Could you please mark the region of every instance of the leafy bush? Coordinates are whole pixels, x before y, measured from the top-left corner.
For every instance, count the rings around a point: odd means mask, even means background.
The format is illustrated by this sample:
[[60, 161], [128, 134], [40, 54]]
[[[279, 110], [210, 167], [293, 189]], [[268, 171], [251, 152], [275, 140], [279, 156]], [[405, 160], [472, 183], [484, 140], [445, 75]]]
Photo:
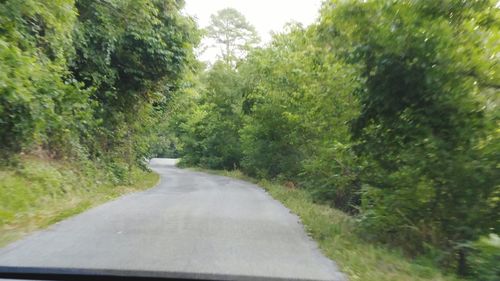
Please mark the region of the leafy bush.
[[0, 157], [12, 158], [18, 153], [35, 153], [55, 158], [79, 160], [108, 161], [111, 172], [122, 180], [124, 175], [114, 163], [126, 163], [129, 171], [133, 165], [142, 165], [144, 157], [150, 155], [150, 144], [156, 132], [147, 127], [163, 117], [156, 113], [166, 106], [165, 99], [180, 87], [187, 66], [193, 63], [193, 47], [198, 41], [195, 23], [188, 17], [181, 15], [182, 2], [171, 0], [127, 0], [123, 1], [73, 0], [44, 1], [40, 0], [7, 0], [0, 3], [0, 115]]
[[192, 105], [195, 107], [190, 109], [191, 115], [186, 119], [184, 119], [184, 131], [179, 135], [183, 143], [182, 150], [185, 156], [182, 161], [192, 165], [199, 165], [204, 167], [220, 169], [233, 169], [239, 166], [241, 156], [240, 143], [238, 131], [241, 126], [241, 105], [242, 99], [237, 87], [237, 73], [228, 65], [222, 63], [218, 63], [202, 78], [206, 86], [202, 90], [205, 94], [202, 98], [198, 100]]
[[483, 109], [482, 94], [495, 78], [494, 69], [499, 67], [485, 56], [483, 43], [488, 41], [496, 29], [491, 23], [498, 20], [498, 9], [491, 10], [492, 2], [482, 1], [469, 3], [450, 1], [440, 4], [423, 1], [402, 1], [388, 3], [384, 1], [355, 1], [325, 9], [322, 30], [333, 29], [339, 31], [328, 38], [337, 42], [346, 60], [358, 64], [364, 81], [357, 92], [361, 106], [361, 114], [353, 120], [353, 139], [359, 142], [355, 147], [357, 154], [365, 163], [361, 178], [365, 185], [363, 203], [363, 227], [378, 240], [398, 244], [411, 253], [424, 252], [426, 242], [448, 252], [451, 259], [454, 249], [458, 249], [458, 270], [465, 274], [463, 252], [457, 246], [488, 232], [495, 227], [489, 202], [499, 182], [490, 176], [496, 165], [486, 159], [478, 145], [492, 133], [489, 129], [492, 120]]
[[72, 155], [78, 142], [79, 131], [84, 123], [91, 121], [87, 92], [79, 90], [79, 85], [68, 78], [67, 64], [74, 52], [72, 36], [73, 26], [76, 19], [76, 13], [72, 6], [72, 1], [41, 1], [31, 0], [23, 1], [11, 0], [0, 3], [0, 21], [2, 26], [0, 34], [0, 110], [0, 152], [4, 158], [22, 150], [40, 146], [50, 150], [57, 156]]
[[470, 261], [470, 266], [472, 269], [472, 275], [478, 280], [486, 281], [490, 281], [499, 280], [500, 276], [500, 267], [497, 265], [500, 264], [500, 236], [491, 233], [488, 237], [482, 237], [478, 240], [470, 244], [472, 251]]

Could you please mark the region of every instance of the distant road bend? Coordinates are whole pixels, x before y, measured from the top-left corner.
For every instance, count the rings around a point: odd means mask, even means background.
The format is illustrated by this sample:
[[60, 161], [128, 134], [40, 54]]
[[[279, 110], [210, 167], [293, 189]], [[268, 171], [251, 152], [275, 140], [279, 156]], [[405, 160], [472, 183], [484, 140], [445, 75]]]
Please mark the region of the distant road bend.
[[261, 280], [279, 278], [286, 280], [347, 280], [334, 263], [321, 254], [312, 240], [308, 237], [296, 216], [254, 184], [230, 178], [176, 168], [174, 159], [152, 159], [150, 166], [161, 175], [161, 182], [155, 187], [146, 191], [127, 195], [70, 218], [0, 249], [0, 266], [16, 266], [120, 270], [129, 271], [170, 272], [219, 276], [238, 276], [245, 280], [250, 280], [254, 277], [261, 277]]

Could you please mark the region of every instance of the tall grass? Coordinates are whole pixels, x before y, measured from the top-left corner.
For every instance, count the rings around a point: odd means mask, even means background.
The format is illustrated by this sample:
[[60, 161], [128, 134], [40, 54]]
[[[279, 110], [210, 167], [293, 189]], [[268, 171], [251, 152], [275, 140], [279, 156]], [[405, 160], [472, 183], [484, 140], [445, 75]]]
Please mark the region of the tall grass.
[[307, 232], [317, 243], [322, 252], [337, 263], [342, 271], [347, 275], [350, 281], [421, 281], [425, 280], [446, 281], [455, 281], [460, 280], [453, 276], [444, 275], [439, 269], [432, 265], [431, 261], [424, 258], [417, 260], [408, 259], [399, 252], [381, 245], [372, 244], [357, 237], [356, 223], [355, 218], [328, 206], [314, 203], [308, 191], [296, 188], [291, 188], [265, 180], [260, 181], [247, 177], [239, 171], [214, 171], [197, 169], [197, 170], [250, 181], [261, 186], [273, 197], [299, 216]]
[[98, 204], [117, 197], [125, 193], [143, 189], [150, 187], [157, 183], [159, 178], [157, 174], [134, 169], [131, 176], [132, 180], [130, 185], [116, 182], [116, 178], [109, 174], [109, 169], [103, 169], [92, 163], [80, 163], [64, 161], [57, 161], [34, 157], [22, 157], [16, 167], [6, 167], [0, 168], [0, 247], [34, 230], [42, 228], [85, 210]]

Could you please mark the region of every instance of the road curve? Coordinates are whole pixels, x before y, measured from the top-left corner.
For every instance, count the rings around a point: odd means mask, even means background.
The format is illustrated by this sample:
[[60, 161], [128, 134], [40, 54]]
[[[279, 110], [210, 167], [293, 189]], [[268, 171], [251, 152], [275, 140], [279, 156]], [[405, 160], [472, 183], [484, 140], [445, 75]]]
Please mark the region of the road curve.
[[0, 249], [0, 266], [17, 266], [152, 271], [209, 274], [246, 277], [252, 277], [315, 280], [346, 280], [335, 264], [320, 253], [315, 244], [306, 234], [298, 218], [256, 185], [239, 180], [176, 168], [170, 159], [153, 159], [150, 166], [161, 175], [161, 182], [153, 189], [124, 196], [75, 216]]

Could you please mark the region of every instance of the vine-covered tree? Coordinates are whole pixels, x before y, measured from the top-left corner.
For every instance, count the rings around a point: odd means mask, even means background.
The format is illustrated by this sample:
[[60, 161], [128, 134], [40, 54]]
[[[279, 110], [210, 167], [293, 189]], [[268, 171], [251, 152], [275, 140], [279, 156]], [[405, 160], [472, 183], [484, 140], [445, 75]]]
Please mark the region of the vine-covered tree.
[[148, 120], [147, 115], [151, 113], [150, 104], [160, 104], [165, 97], [175, 91], [182, 76], [187, 61], [191, 59], [192, 47], [197, 39], [194, 33], [194, 24], [191, 20], [180, 15], [181, 2], [168, 0], [157, 1], [143, 0], [108, 1], [86, 0], [77, 0], [76, 5], [79, 12], [78, 25], [75, 31], [76, 56], [72, 69], [78, 80], [83, 81], [86, 88], [93, 89], [92, 97], [96, 104], [95, 117], [102, 121], [102, 125], [96, 133], [97, 139], [97, 150], [113, 151], [119, 148], [117, 153], [126, 157], [130, 167], [132, 161], [142, 159], [144, 155], [138, 151], [145, 151], [138, 129], [145, 126], [135, 126], [139, 122]]
[[168, 0], [79, 0], [75, 1], [7, 0], [0, 3], [0, 151], [2, 158], [21, 152], [44, 151], [52, 157], [102, 160], [113, 162], [123, 162], [126, 158], [129, 167], [136, 164], [136, 160], [142, 160], [147, 152], [150, 131], [138, 123], [146, 124], [159, 116], [154, 109], [165, 105], [164, 99], [178, 89], [186, 69], [194, 60], [192, 49], [199, 39], [194, 22], [180, 13], [184, 1]]

